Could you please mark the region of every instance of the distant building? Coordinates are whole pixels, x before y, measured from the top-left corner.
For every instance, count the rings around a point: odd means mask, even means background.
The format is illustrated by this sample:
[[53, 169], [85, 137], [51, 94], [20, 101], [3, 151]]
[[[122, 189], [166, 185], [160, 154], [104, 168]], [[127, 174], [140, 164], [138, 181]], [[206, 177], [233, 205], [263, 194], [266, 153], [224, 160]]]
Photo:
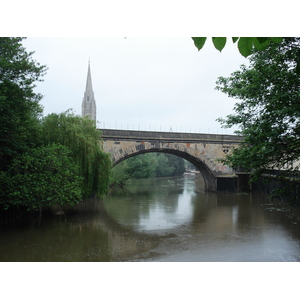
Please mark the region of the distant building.
[[90, 67], [90, 63], [89, 61], [88, 68], [87, 79], [86, 84], [86, 88], [84, 93], [84, 97], [82, 101], [82, 117], [88, 116], [93, 120], [95, 121], [95, 126], [96, 124], [96, 104], [94, 96], [94, 91], [93, 93], [91, 74]]

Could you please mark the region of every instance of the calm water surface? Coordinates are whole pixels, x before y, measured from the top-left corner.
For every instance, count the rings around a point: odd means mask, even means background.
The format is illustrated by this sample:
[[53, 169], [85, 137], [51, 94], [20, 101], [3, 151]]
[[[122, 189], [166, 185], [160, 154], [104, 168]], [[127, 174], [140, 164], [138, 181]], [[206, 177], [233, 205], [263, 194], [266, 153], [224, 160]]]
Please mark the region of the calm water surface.
[[255, 193], [224, 194], [204, 192], [202, 182], [189, 175], [182, 178], [159, 178], [143, 180], [132, 180], [126, 185], [126, 189], [113, 192], [103, 200], [88, 201], [78, 205], [76, 211], [66, 211], [64, 215], [38, 217], [28, 226], [21, 228], [0, 229], [0, 261], [6, 261], [193, 261], [221, 262], [226, 261], [270, 261], [274, 262], [281, 261], [291, 262], [300, 261], [300, 218], [295, 214], [291, 214], [286, 211], [280, 211], [268, 202], [263, 194]]

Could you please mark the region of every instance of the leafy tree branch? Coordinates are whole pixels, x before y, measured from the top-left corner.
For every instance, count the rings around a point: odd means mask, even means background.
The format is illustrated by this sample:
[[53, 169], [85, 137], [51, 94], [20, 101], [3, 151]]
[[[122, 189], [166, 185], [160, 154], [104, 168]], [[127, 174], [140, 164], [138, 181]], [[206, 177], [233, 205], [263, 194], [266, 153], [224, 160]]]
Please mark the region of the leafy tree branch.
[[[283, 41], [283, 37], [232, 37], [231, 39], [233, 43], [237, 43], [237, 47], [239, 51], [242, 56], [247, 57], [253, 53], [253, 51], [263, 51], [267, 49], [270, 45], [276, 43], [279, 47]], [[215, 48], [221, 52], [224, 48], [227, 42], [227, 37], [212, 37], [212, 41]], [[206, 43], [207, 39], [206, 37], [192, 37], [192, 38], [197, 49], [200, 51]], [[297, 74], [300, 75], [300, 56], [296, 60], [295, 70]]]
[[222, 77], [218, 79], [216, 89], [222, 91], [230, 97], [238, 100], [234, 107], [234, 113], [219, 121], [226, 127], [239, 126], [238, 134], [245, 136], [244, 144], [227, 156], [224, 162], [235, 168], [241, 167], [252, 172], [253, 179], [257, 179], [262, 174], [271, 170], [278, 172], [283, 169], [286, 177], [288, 170], [293, 177], [299, 171], [300, 145], [300, 79], [296, 69], [300, 55], [300, 38], [284, 38], [280, 44], [270, 43], [266, 49], [261, 51], [255, 50], [249, 58], [250, 63], [249, 67], [242, 65], [239, 70], [233, 73], [228, 78]]

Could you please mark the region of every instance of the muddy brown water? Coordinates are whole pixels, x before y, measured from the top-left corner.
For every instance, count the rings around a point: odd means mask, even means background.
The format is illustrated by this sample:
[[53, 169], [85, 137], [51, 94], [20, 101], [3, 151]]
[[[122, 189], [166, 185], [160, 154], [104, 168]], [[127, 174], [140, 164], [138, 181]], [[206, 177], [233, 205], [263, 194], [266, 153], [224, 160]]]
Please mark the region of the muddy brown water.
[[103, 262], [116, 261], [149, 262], [156, 261], [165, 262], [169, 261], [206, 262], [300, 262], [300, 217], [286, 209], [280, 209], [267, 199], [266, 195], [258, 192], [229, 194], [205, 192], [202, 181], [189, 174], [180, 178], [157, 178], [141, 180], [131, 180], [124, 189], [112, 192], [102, 200], [92, 200], [79, 204], [75, 210], [67, 210], [64, 215], [50, 216], [46, 214], [34, 219], [28, 226], [0, 230], [0, 261], [80, 261]]

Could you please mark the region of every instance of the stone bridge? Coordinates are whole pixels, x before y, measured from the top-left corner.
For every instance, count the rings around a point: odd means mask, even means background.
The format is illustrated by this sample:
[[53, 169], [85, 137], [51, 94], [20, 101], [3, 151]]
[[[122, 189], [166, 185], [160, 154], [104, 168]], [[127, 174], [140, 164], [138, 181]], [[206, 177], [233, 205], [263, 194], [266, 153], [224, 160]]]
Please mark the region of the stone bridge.
[[181, 157], [192, 163], [201, 173], [204, 179], [207, 190], [216, 191], [235, 191], [243, 189], [241, 185], [245, 185], [243, 177], [244, 174], [237, 174], [234, 170], [218, 161], [218, 159], [223, 158], [234, 148], [239, 146], [244, 138], [234, 135], [203, 134], [189, 133], [158, 132], [144, 131], [123, 130], [103, 129], [99, 129], [102, 132], [103, 146], [104, 151], [111, 154], [111, 158], [114, 165], [115, 165], [128, 158], [137, 155], [152, 152], [161, 152], [173, 154]]

